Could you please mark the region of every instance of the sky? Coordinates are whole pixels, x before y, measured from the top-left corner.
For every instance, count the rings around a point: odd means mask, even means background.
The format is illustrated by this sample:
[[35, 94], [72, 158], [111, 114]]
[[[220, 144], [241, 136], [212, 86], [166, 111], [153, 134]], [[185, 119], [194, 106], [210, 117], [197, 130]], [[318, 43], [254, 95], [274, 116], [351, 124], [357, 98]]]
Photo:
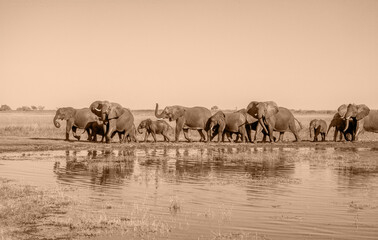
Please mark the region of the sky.
[[278, 105], [292, 109], [332, 110], [345, 103], [365, 104], [373, 109], [378, 109], [378, 6], [377, 0], [168, 0], [102, 0], [0, 0], [0, 79], [1, 85], [0, 104], [7, 104], [14, 109], [21, 106], [40, 105], [50, 109], [69, 106], [77, 108], [88, 107], [94, 100], [108, 100], [132, 109], [153, 109], [158, 102], [160, 106], [172, 105], [218, 107], [222, 109], [238, 109], [246, 107], [251, 101], [275, 101]]

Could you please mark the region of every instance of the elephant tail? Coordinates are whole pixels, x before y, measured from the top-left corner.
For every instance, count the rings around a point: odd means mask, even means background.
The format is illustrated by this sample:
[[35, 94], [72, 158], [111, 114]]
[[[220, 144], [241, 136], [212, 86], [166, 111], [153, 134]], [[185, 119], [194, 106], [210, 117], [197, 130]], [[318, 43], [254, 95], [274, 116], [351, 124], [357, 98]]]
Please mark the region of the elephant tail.
[[294, 118], [297, 122], [300, 128], [299, 131], [303, 129], [303, 125], [301, 123], [298, 119]]

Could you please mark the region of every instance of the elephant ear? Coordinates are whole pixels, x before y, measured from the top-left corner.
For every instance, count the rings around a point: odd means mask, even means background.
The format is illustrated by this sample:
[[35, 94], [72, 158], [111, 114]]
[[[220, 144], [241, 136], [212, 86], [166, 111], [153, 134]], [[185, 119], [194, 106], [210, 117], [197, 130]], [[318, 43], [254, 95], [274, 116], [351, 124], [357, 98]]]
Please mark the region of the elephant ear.
[[249, 114], [253, 117], [257, 119], [258, 117], [258, 109], [257, 105], [258, 106], [260, 102], [254, 101], [253, 101], [247, 106], [247, 110], [246, 108], [248, 114]]
[[184, 115], [185, 111], [185, 108], [177, 106], [173, 106], [175, 107], [171, 107], [172, 111], [172, 120], [176, 120]]
[[277, 104], [273, 101], [267, 101], [269, 102], [265, 102], [266, 112], [265, 118], [269, 118], [274, 115], [278, 113], [279, 109]]
[[109, 109], [108, 119], [113, 119], [118, 118], [125, 112], [124, 108], [120, 105], [118, 104], [114, 104], [114, 103], [110, 105], [110, 111]]
[[149, 118], [145, 120], [146, 124], [147, 127], [151, 126], [152, 122], [153, 121]]
[[64, 120], [67, 120], [73, 117], [75, 113], [75, 109], [71, 107], [68, 107], [64, 108], [60, 108], [60, 112], [63, 117]]
[[245, 118], [247, 123], [250, 124], [255, 122], [259, 120], [258, 119], [253, 117], [249, 114], [248, 114], [246, 109], [241, 109], [237, 112], [239, 112], [243, 114]]
[[338, 113], [342, 118], [346, 116], [345, 115], [347, 111], [348, 106], [345, 104], [342, 105], [337, 109]]
[[366, 105], [362, 104], [358, 105], [357, 106], [357, 112], [356, 119], [359, 120], [363, 119], [365, 117], [369, 114], [370, 110]]

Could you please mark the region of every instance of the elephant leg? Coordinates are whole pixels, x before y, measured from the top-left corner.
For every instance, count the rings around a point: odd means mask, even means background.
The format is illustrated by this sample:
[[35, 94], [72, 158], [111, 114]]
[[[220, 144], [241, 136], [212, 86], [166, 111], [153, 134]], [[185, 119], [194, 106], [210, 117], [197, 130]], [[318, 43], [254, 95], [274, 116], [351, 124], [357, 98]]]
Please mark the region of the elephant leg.
[[242, 143], [246, 143], [245, 142], [246, 135], [247, 135], [245, 126], [242, 126], [240, 130], [242, 141]]
[[153, 130], [151, 133], [151, 134], [153, 138], [155, 143], [157, 142], [156, 139], [156, 134]]
[[339, 135], [339, 141], [341, 142], [344, 135], [345, 140], [347, 140], [344, 133], [340, 131], [336, 131], [338, 132], [335, 132], [335, 140], [338, 133]]
[[324, 131], [323, 133], [321, 133], [323, 143], [325, 141], [326, 133]]
[[230, 140], [228, 141], [232, 143], [233, 142], [232, 133], [231, 133], [227, 131], [226, 133], [227, 139]]
[[338, 131], [335, 127], [334, 138], [333, 139], [335, 143], [337, 140], [337, 133]]
[[[184, 125], [184, 121], [180, 119], [179, 118], [176, 122], [175, 137], [175, 142], [179, 142], [179, 137], [180, 133], [183, 128]], [[185, 132], [184, 133], [185, 135]]]
[[147, 142], [148, 140], [148, 138], [150, 134], [147, 130], [145, 133], [144, 142]]
[[238, 142], [240, 137], [239, 133], [238, 135], [237, 133], [236, 136], [235, 142]]
[[113, 133], [116, 129], [116, 119], [111, 119], [110, 121], [109, 119], [108, 126], [108, 127], [106, 135], [106, 143], [110, 143], [111, 141], [111, 137]]
[[68, 141], [69, 141], [69, 134], [71, 130], [73, 125], [73, 121], [69, 119], [68, 121], [67, 119], [66, 130], [66, 136], [65, 140]]
[[270, 123], [267, 128], [270, 140], [271, 144], [272, 143], [274, 142], [273, 133], [274, 130], [272, 125]]
[[111, 135], [111, 140], [117, 133], [115, 130]]
[[170, 138], [168, 136], [166, 132], [163, 132], [162, 134], [164, 137], [164, 141], [170, 142]]
[[356, 125], [357, 124], [356, 128], [355, 141], [358, 141], [358, 137], [359, 135], [363, 130], [363, 124], [359, 124], [361, 123], [358, 121], [357, 121]]
[[183, 129], [185, 139], [189, 142], [191, 142], [191, 139], [189, 137], [189, 129]]
[[77, 127], [73, 126], [72, 127], [73, 136], [77, 139], [78, 139], [79, 142], [81, 137], [81, 136], [76, 134]]
[[200, 142], [206, 142], [206, 138], [202, 130], [203, 129], [199, 129], [196, 131], [198, 131], [201, 137]]
[[266, 141], [266, 139], [267, 135], [265, 134], [263, 134], [263, 137], [262, 142], [265, 143]]
[[246, 125], [246, 131], [247, 137], [249, 142], [252, 142], [252, 138], [251, 134], [252, 128], [251, 130], [251, 125]]
[[[257, 138], [257, 136], [261, 131], [262, 133], [262, 126], [259, 124], [257, 124], [254, 136], [252, 142], [253, 143], [255, 143]], [[264, 143], [266, 139], [266, 135], [264, 132], [263, 141]]]
[[[279, 138], [277, 142], [283, 142], [283, 140], [284, 132], [279, 132]], [[273, 138], [274, 140], [274, 135]]]
[[[300, 142], [301, 140], [300, 136], [299, 135], [295, 125], [295, 121], [293, 120], [291, 124], [290, 123], [289, 128], [294, 135], [295, 139], [295, 142]], [[320, 128], [321, 127], [317, 128], [320, 132]], [[317, 139], [317, 136], [316, 137]]]
[[315, 141], [317, 142], [318, 140], [318, 136], [320, 132], [320, 127], [319, 127], [315, 129], [314, 140]]
[[[92, 139], [92, 134], [90, 132], [90, 128], [87, 128], [86, 130], [87, 134], [88, 138], [87, 136], [87, 141], [91, 141]], [[94, 131], [92, 130], [91, 130], [92, 132]]]
[[126, 141], [126, 132], [123, 139], [123, 134], [120, 132], [118, 132], [119, 142], [121, 143]]

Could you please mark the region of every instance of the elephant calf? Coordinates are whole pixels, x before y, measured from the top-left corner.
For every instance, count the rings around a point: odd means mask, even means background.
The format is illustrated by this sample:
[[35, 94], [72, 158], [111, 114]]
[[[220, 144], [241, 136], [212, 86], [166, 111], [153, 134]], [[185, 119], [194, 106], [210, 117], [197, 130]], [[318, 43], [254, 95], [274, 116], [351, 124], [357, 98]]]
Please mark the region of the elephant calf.
[[322, 140], [322, 141], [326, 141], [325, 140], [327, 128], [327, 124], [324, 120], [318, 119], [314, 119], [310, 122], [309, 126], [310, 138], [311, 138], [311, 140], [314, 133], [314, 137], [313, 141], [316, 142], [318, 141], [318, 135], [321, 134]]
[[151, 134], [154, 140], [155, 143], [156, 141], [156, 134], [162, 134], [164, 138], [164, 141], [170, 142], [170, 139], [167, 134], [170, 128], [171, 129], [172, 128], [166, 121], [162, 120], [153, 121], [150, 119], [146, 119], [141, 122], [136, 130], [140, 133], [138, 134], [142, 134], [141, 129], [146, 129], [145, 134], [144, 142], [146, 142], [148, 138], [149, 135]]
[[101, 141], [102, 143], [105, 137], [105, 134], [103, 126], [103, 122], [99, 120], [97, 122], [93, 122], [93, 123], [90, 128], [91, 132], [91, 141], [96, 142], [97, 142], [97, 135], [101, 135]]

